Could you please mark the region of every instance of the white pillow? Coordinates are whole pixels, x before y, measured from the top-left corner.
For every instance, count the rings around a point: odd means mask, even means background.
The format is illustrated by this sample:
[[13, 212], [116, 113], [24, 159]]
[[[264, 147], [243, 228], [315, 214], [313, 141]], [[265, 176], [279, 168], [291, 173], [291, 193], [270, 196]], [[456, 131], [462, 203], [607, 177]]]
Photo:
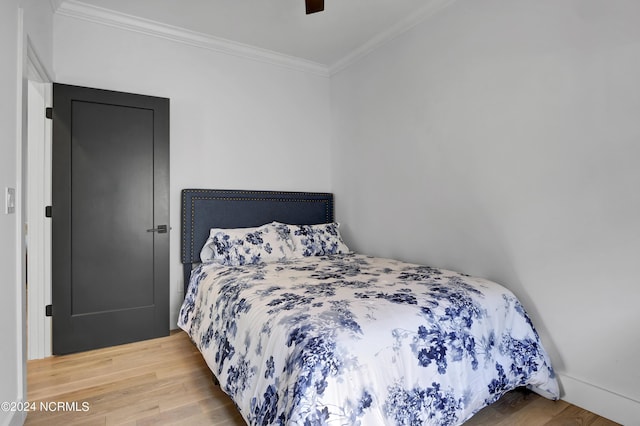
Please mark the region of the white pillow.
[[317, 256], [337, 254], [350, 253], [349, 249], [344, 242], [339, 232], [339, 224], [334, 222], [332, 223], [309, 225], [292, 225], [275, 222], [273, 224], [280, 236], [286, 235], [291, 239], [292, 243], [291, 247], [298, 256]]
[[203, 263], [214, 262], [229, 266], [235, 266], [277, 261], [294, 255], [291, 241], [282, 240], [273, 224], [267, 224], [259, 227], [226, 229], [216, 228], [211, 229], [209, 237], [201, 250], [200, 257]]

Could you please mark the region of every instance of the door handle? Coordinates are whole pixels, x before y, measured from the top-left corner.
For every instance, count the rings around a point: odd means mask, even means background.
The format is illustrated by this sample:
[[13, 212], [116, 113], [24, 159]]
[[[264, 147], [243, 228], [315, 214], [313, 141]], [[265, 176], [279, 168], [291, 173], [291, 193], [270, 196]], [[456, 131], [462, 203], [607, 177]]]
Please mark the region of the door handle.
[[147, 229], [147, 233], [148, 232], [167, 233], [167, 225], [159, 225], [155, 228]]

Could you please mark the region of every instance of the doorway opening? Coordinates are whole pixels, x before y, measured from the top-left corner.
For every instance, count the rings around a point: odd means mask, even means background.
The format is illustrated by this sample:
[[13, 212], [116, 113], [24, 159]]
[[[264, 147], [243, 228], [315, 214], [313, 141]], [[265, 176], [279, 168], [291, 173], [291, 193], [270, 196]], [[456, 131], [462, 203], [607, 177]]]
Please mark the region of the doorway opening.
[[27, 359], [40, 359], [51, 355], [51, 318], [45, 315], [45, 306], [51, 303], [51, 226], [50, 219], [45, 217], [45, 207], [51, 203], [51, 121], [46, 118], [46, 108], [52, 105], [52, 88], [51, 79], [41, 62], [29, 39], [27, 38], [27, 58], [23, 82], [23, 101], [27, 103], [24, 108], [23, 126], [22, 167], [22, 217], [24, 222], [22, 227], [24, 280], [26, 295]]

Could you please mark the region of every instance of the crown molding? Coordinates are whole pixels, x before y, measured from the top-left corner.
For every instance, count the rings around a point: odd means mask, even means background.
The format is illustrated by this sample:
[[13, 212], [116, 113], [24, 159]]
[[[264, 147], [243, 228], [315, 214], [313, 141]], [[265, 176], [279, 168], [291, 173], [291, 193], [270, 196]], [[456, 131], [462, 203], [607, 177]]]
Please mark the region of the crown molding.
[[[221, 53], [231, 55], [317, 75], [324, 77], [329, 77], [329, 71], [327, 66], [318, 63], [260, 48], [228, 40], [138, 17], [91, 5], [75, 0], [63, 0], [58, 6], [55, 13], [58, 15], [78, 19], [129, 31], [135, 32]], [[50, 0], [54, 3], [62, 0]]]
[[54, 14], [60, 6], [64, 0], [49, 0], [50, 5], [53, 12]]
[[351, 52], [341, 59], [329, 66], [329, 75], [333, 75], [349, 67], [386, 43], [392, 40], [433, 16], [456, 1], [457, 0], [433, 0], [423, 7], [408, 17], [387, 29]]
[[299, 58], [241, 43], [134, 16], [84, 3], [78, 0], [50, 0], [52, 7], [57, 15], [74, 18], [173, 41], [196, 47], [279, 66], [325, 77], [329, 77], [349, 67], [383, 45], [411, 29], [436, 14], [457, 0], [433, 0], [416, 12], [378, 35], [329, 66]]

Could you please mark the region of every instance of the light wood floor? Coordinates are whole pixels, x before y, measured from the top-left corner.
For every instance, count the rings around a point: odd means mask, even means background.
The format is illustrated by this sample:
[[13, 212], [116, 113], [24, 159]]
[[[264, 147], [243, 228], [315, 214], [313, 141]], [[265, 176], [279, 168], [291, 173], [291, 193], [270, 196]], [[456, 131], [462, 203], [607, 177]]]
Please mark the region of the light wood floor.
[[[212, 383], [210, 372], [199, 353], [184, 332], [176, 332], [168, 337], [87, 352], [32, 361], [28, 362], [28, 400], [36, 404], [36, 410], [28, 413], [26, 425], [171, 425], [175, 424], [240, 426], [245, 424], [230, 399]], [[517, 390], [507, 394], [496, 403], [476, 414], [466, 425], [514, 426], [518, 425], [535, 426], [589, 425], [598, 426], [617, 425], [615, 423], [562, 401], [553, 402], [526, 391]], [[40, 401], [53, 402], [76, 402], [78, 411], [40, 411]]]

